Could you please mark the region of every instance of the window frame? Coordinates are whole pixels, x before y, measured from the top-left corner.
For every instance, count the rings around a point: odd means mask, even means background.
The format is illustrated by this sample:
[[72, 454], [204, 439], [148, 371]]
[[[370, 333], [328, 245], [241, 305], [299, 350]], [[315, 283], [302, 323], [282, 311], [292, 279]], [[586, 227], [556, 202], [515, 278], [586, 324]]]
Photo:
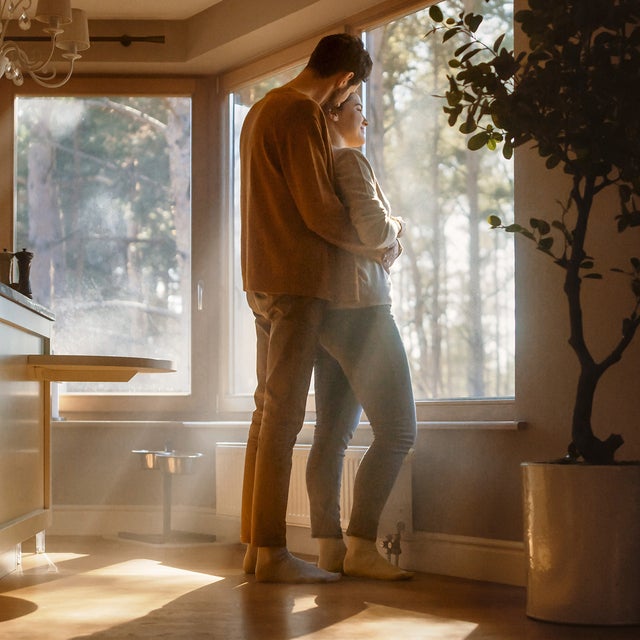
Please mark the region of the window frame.
[[[230, 264], [232, 253], [231, 223], [229, 214], [232, 195], [230, 191], [228, 165], [231, 136], [229, 129], [228, 95], [232, 91], [305, 60], [321, 37], [340, 29], [336, 26], [215, 77], [132, 77], [110, 76], [105, 93], [105, 77], [74, 76], [68, 84], [57, 90], [46, 90], [28, 85], [17, 88], [10, 84], [0, 95], [0, 131], [10, 143], [0, 150], [0, 205], [3, 211], [13, 212], [13, 100], [16, 95], [63, 95], [98, 95], [121, 93], [131, 95], [188, 95], [193, 99], [192, 194], [192, 229], [198, 229], [192, 236], [192, 342], [191, 393], [187, 395], [61, 395], [60, 412], [69, 420], [212, 422], [234, 422], [246, 425], [254, 408], [252, 393], [234, 397], [229, 394]], [[515, 397], [478, 399], [426, 400], [416, 402], [420, 428], [461, 428], [516, 428]], [[342, 21], [342, 30], [351, 33], [359, 33], [435, 3], [423, 0], [384, 3]], [[13, 214], [0, 227], [0, 246], [13, 247]], [[204, 282], [204, 312], [197, 312], [197, 286]], [[307, 418], [313, 420], [313, 398]]]
[[[419, 428], [468, 428], [485, 430], [504, 429], [518, 429], [522, 425], [516, 420], [515, 396], [492, 398], [472, 398], [425, 400], [415, 401]], [[221, 76], [220, 91], [223, 97], [223, 109], [222, 120], [226, 129], [224, 155], [227, 166], [230, 158], [233, 133], [230, 129], [229, 97], [231, 93], [302, 62], [310, 54], [318, 40], [329, 33], [336, 33], [337, 28], [291, 47], [284, 48], [273, 54]], [[251, 394], [232, 395], [229, 391], [230, 385], [231, 350], [230, 345], [230, 315], [231, 275], [227, 266], [226, 288], [227, 292], [226, 306], [227, 310], [221, 329], [225, 346], [223, 361], [226, 365], [220, 370], [221, 392], [220, 399], [221, 407], [232, 415], [249, 415], [253, 408], [253, 398]], [[427, 7], [435, 2], [409, 2], [400, 7], [388, 8], [380, 7], [362, 14], [344, 22], [343, 30], [348, 33], [359, 34], [410, 13]], [[233, 239], [229, 231], [231, 227], [233, 190], [232, 173], [227, 171], [225, 186], [225, 208], [227, 223], [227, 265], [231, 264], [233, 253]], [[313, 396], [307, 407], [309, 421], [314, 419]]]
[[[217, 408], [216, 388], [216, 367], [210, 364], [216, 360], [215, 328], [218, 322], [218, 301], [214, 298], [221, 285], [222, 252], [215, 249], [222, 237], [215, 221], [221, 219], [220, 193], [214, 168], [216, 164], [212, 150], [218, 147], [216, 139], [219, 129], [211, 116], [211, 104], [215, 91], [215, 80], [190, 77], [156, 77], [150, 78], [110, 77], [107, 85], [103, 78], [77, 76], [63, 87], [54, 91], [30, 85], [19, 87], [5, 93], [0, 100], [0, 113], [6, 114], [0, 125], [12, 142], [8, 157], [3, 153], [0, 165], [9, 167], [2, 179], [10, 181], [9, 195], [14, 193], [13, 174], [14, 98], [44, 95], [48, 97], [107, 95], [148, 96], [172, 95], [190, 97], [192, 101], [192, 210], [191, 217], [192, 239], [191, 282], [191, 391], [183, 394], [74, 394], [62, 392], [59, 399], [60, 413], [70, 419], [111, 419], [204, 420], [214, 420]], [[15, 208], [12, 200], [6, 209], [13, 212], [5, 238], [0, 236], [4, 246], [13, 246]], [[204, 284], [203, 311], [198, 311], [198, 283]]]

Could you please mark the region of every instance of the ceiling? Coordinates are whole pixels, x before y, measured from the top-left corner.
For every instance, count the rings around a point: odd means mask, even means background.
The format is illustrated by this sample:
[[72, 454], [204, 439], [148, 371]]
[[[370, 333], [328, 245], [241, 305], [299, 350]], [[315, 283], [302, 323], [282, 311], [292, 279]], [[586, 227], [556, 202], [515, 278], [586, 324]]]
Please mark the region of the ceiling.
[[[343, 12], [345, 0], [232, 0], [71, 0], [72, 7], [86, 10], [93, 44], [76, 64], [77, 73], [120, 74], [215, 74], [260, 57], [278, 46], [286, 45], [308, 36], [326, 21], [332, 20], [336, 11]], [[141, 38], [163, 38], [162, 45], [138, 42], [124, 48], [119, 44], [107, 44], [102, 38], [124, 35]], [[346, 0], [357, 5], [373, 0]]]
[[[214, 74], [259, 55], [274, 44], [264, 40], [259, 31], [265, 24], [254, 11], [247, 15], [247, 8], [264, 0], [71, 0], [72, 8], [84, 10], [87, 14], [92, 45], [75, 64], [76, 74]], [[268, 14], [266, 25], [273, 20], [274, 7], [278, 8], [277, 13], [298, 5], [314, 4], [317, 0], [269, 0], [272, 4], [259, 14]], [[14, 24], [9, 27], [9, 36], [23, 36]], [[123, 36], [134, 39], [132, 43], [124, 46], [116, 40]], [[38, 36], [42, 28], [40, 23], [33, 21], [34, 36]], [[38, 49], [44, 50], [45, 45], [29, 44], [29, 53]], [[37, 0], [31, 0], [30, 13], [35, 16]], [[64, 67], [57, 56], [53, 58], [55, 65]]]
[[[75, 74], [124, 75], [148, 74], [165, 75], [214, 75], [224, 73], [265, 57], [279, 49], [307, 42], [325, 30], [339, 28], [344, 18], [389, 0], [71, 0], [72, 7], [85, 10], [88, 18], [92, 43], [75, 65]], [[8, 35], [21, 35], [13, 24], [14, 32]], [[45, 45], [33, 44], [34, 49]], [[306, 48], [300, 55], [309, 54]], [[32, 0], [32, 11], [37, 3]]]
[[209, 7], [217, 4], [221, 0], [183, 0], [177, 1], [159, 0], [71, 0], [73, 8], [84, 9], [87, 13], [89, 20], [109, 20], [113, 19], [130, 20], [156, 19], [167, 20], [180, 20], [189, 18]]

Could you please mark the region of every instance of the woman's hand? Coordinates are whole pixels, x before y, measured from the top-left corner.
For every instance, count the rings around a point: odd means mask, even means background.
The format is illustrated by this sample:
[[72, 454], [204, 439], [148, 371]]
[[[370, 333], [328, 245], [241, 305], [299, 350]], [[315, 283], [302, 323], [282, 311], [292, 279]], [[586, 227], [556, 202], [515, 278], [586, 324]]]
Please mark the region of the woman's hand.
[[402, 247], [397, 238], [393, 245], [386, 249], [384, 251], [381, 258], [381, 263], [384, 269], [389, 273], [392, 265], [402, 252]]
[[402, 236], [405, 230], [406, 226], [406, 224], [403, 218], [398, 216], [392, 216], [392, 219], [399, 225], [399, 229], [397, 233], [397, 237], [398, 237]]

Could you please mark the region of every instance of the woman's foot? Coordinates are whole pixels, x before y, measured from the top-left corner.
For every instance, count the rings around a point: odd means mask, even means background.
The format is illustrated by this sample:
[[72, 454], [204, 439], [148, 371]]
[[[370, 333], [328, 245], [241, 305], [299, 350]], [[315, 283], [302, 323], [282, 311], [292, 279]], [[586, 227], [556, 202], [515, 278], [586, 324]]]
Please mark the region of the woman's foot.
[[322, 583], [335, 582], [341, 578], [340, 573], [329, 572], [315, 566], [291, 555], [286, 547], [258, 547], [257, 560], [255, 570], [256, 582], [298, 583]]
[[343, 563], [346, 551], [346, 547], [342, 538], [318, 538], [319, 550], [319, 554], [317, 566], [325, 571], [343, 573]]
[[347, 540], [347, 549], [343, 565], [344, 575], [390, 581], [411, 579], [415, 574], [392, 565], [381, 556], [377, 549], [375, 541], [349, 536]]

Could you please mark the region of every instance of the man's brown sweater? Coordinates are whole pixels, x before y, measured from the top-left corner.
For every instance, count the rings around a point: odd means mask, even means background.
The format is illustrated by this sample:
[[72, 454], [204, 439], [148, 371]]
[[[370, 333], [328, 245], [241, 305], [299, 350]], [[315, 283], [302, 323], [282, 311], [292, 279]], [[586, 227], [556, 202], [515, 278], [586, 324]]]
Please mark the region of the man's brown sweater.
[[241, 209], [242, 217], [241, 256], [244, 291], [307, 296], [330, 300], [346, 301], [357, 299], [357, 277], [355, 259], [350, 251], [362, 252], [363, 247], [344, 207], [335, 193], [332, 147], [325, 119], [320, 106], [313, 100], [295, 89], [283, 87], [271, 91], [251, 108], [245, 119], [240, 140], [241, 176]]

